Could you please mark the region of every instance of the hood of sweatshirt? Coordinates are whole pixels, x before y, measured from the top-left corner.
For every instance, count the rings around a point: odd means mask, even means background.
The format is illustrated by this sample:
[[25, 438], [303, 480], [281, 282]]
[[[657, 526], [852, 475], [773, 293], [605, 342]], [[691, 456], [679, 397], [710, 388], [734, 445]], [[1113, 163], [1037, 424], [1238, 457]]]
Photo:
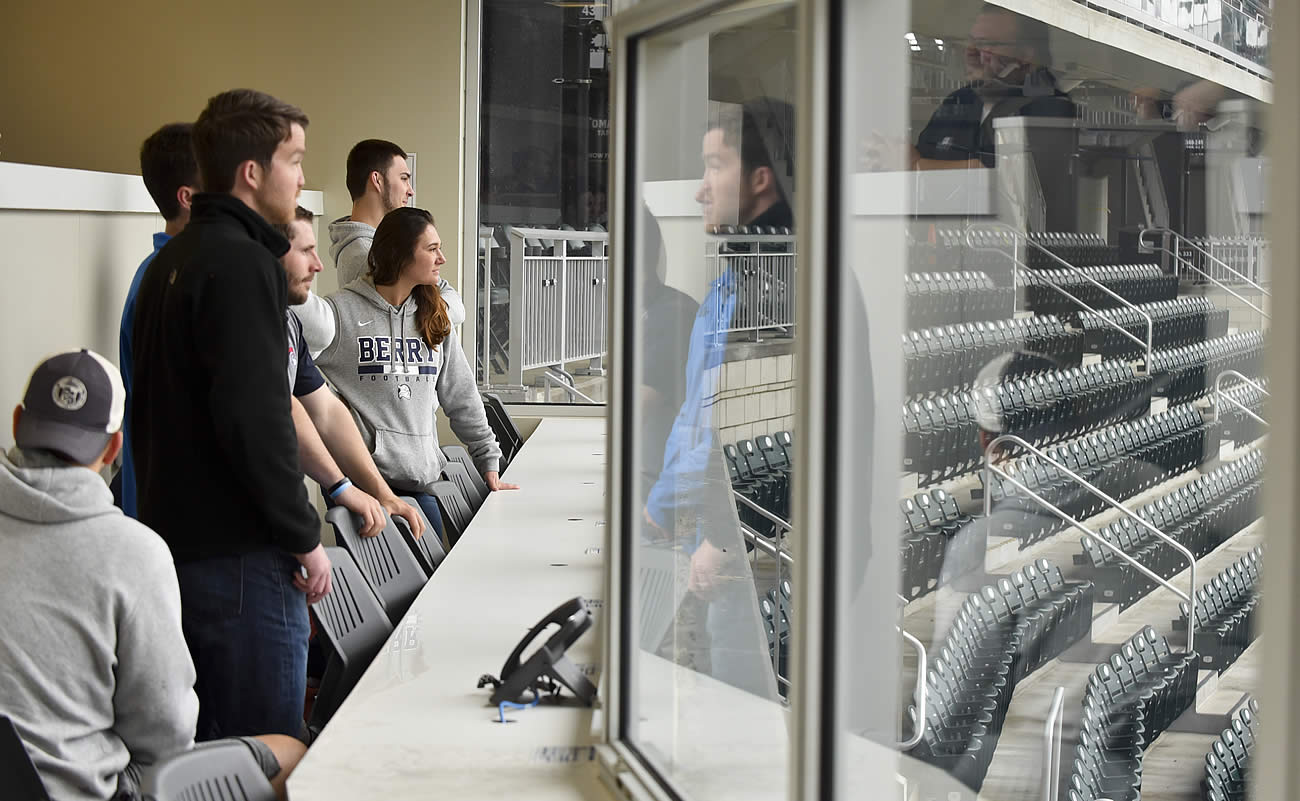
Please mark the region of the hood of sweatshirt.
[[[415, 319], [418, 308], [418, 303], [413, 293], [398, 307], [394, 307], [377, 290], [372, 280], [367, 275], [353, 281], [345, 286], [342, 291], [353, 293], [361, 298], [378, 313], [373, 324], [379, 331], [372, 332], [371, 336], [379, 336], [385, 333], [398, 342], [406, 342], [408, 337], [420, 337]], [[408, 361], [409, 348], [388, 348], [388, 363], [395, 367], [403, 365]]]
[[25, 451], [14, 447], [8, 454], [0, 454], [0, 514], [16, 519], [36, 524], [68, 523], [106, 515], [121, 515], [121, 511], [113, 505], [112, 493], [100, 475], [86, 468], [70, 466], [56, 457], [39, 451]]
[[330, 223], [328, 229], [331, 242], [330, 247], [330, 255], [337, 263], [340, 252], [356, 240], [362, 238], [373, 239], [376, 228], [365, 223], [354, 221], [349, 217], [342, 217]]

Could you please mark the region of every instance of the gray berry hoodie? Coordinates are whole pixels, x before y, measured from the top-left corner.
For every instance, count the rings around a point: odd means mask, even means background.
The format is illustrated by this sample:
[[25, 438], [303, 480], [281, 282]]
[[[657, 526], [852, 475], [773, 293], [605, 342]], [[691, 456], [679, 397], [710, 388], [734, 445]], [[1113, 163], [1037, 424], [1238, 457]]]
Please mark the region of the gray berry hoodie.
[[[368, 256], [376, 229], [369, 224], [352, 220], [351, 217], [344, 217], [329, 223], [329, 233], [331, 241], [330, 253], [336, 265], [339, 286], [344, 287], [369, 273]], [[458, 292], [443, 278], [439, 283], [439, 292], [447, 307], [453, 326], [462, 324], [466, 317], [464, 303]]]
[[473, 374], [453, 328], [439, 347], [432, 348], [421, 338], [416, 321], [417, 302], [412, 296], [396, 309], [378, 293], [369, 278], [358, 279], [324, 300], [312, 294], [307, 303], [296, 308], [303, 323], [304, 338], [318, 366], [352, 410], [365, 441], [382, 476], [395, 490], [428, 493], [432, 484], [439, 479], [446, 462], [438, 442], [435, 413], [442, 406], [454, 432], [465, 445], [481, 474], [498, 470], [501, 451], [489, 425]]
[[11, 718], [52, 798], [104, 800], [118, 792], [118, 776], [130, 763], [147, 764], [192, 746], [198, 711], [194, 668], [182, 633], [178, 584], [171, 553], [159, 535], [117, 510], [105, 481], [89, 468], [69, 466], [45, 452], [14, 450], [0, 456], [0, 610], [0, 714]]

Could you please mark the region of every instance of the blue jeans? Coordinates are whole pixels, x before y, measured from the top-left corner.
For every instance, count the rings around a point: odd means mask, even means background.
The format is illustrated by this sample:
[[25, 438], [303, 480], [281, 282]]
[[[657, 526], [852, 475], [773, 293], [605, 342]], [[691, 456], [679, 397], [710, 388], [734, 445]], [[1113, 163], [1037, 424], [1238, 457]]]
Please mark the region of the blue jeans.
[[299, 563], [290, 555], [277, 549], [177, 564], [181, 595], [183, 629], [197, 672], [196, 690], [200, 705], [196, 740], [205, 741], [224, 737], [265, 734], [303, 735], [307, 648], [310, 626], [306, 598], [292, 583]]
[[[443, 523], [439, 505], [435, 496], [426, 494], [411, 493], [410, 497], [414, 499], [424, 514], [429, 524], [433, 529], [439, 541], [443, 541]], [[425, 536], [428, 536], [430, 532], [426, 532]]]

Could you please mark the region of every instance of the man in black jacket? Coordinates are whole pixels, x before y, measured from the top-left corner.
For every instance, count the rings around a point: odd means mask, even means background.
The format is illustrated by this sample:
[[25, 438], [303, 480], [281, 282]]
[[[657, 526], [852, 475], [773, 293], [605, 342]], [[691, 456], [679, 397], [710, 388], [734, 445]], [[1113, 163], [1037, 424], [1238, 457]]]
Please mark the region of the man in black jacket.
[[914, 169], [989, 168], [996, 166], [994, 120], [1012, 117], [1075, 117], [1075, 107], [1067, 94], [1060, 90], [1051, 71], [1050, 28], [1046, 23], [985, 3], [973, 24], [965, 56], [968, 85], [951, 93], [941, 104], [919, 136], [911, 155]]
[[255, 90], [234, 90], [212, 97], [192, 129], [195, 152], [205, 191], [194, 198], [189, 226], [166, 245], [147, 270], [139, 291], [134, 329], [136, 394], [131, 410], [139, 485], [139, 519], [162, 535], [177, 562], [184, 632], [196, 666], [200, 712], [196, 740], [267, 732], [301, 736], [309, 623], [307, 607], [330, 591], [330, 565], [319, 540], [319, 522], [303, 483], [287, 385], [286, 278], [278, 259], [290, 246], [271, 224], [292, 222], [301, 186], [307, 117], [299, 109]]

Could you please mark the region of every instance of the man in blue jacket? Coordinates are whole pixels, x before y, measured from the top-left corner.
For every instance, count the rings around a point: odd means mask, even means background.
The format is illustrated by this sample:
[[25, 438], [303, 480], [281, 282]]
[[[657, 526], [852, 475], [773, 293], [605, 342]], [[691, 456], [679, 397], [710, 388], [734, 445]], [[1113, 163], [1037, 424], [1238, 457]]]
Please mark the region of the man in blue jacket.
[[118, 506], [130, 517], [137, 518], [136, 478], [129, 420], [129, 409], [133, 384], [132, 339], [136, 300], [141, 282], [149, 265], [168, 241], [188, 224], [193, 199], [199, 190], [198, 169], [193, 152], [191, 123], [172, 123], [161, 127], [145, 140], [140, 151], [141, 174], [146, 188], [165, 221], [164, 231], [153, 234], [153, 250], [140, 264], [130, 285], [121, 318], [119, 336], [119, 365], [126, 392], [128, 412], [124, 419], [124, 445], [121, 458], [121, 468], [114, 482], [114, 495]]

